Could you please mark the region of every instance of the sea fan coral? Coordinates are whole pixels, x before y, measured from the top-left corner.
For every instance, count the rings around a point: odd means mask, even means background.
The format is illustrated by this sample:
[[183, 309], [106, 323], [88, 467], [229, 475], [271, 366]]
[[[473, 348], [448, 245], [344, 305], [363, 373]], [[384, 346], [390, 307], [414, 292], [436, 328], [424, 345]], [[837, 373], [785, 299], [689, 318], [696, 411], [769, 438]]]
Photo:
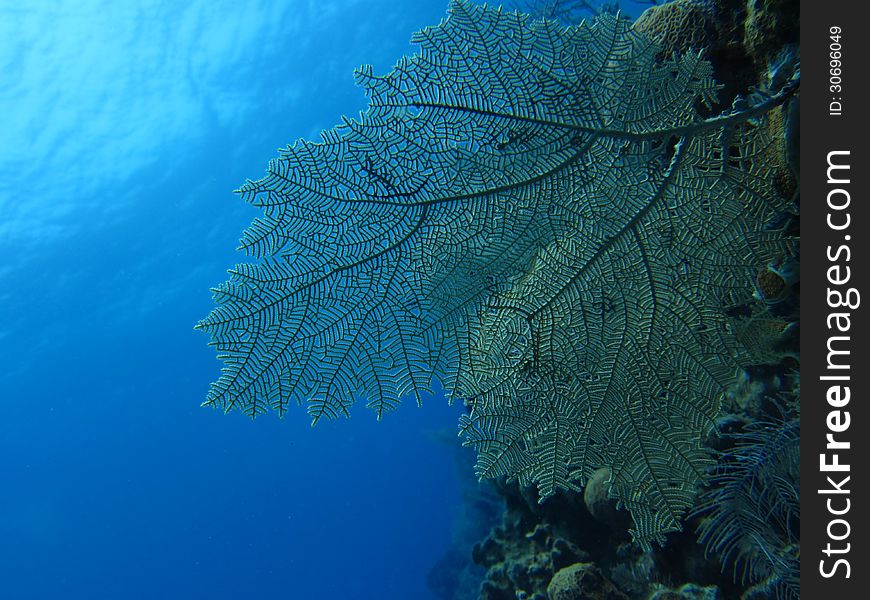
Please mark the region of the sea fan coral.
[[305, 403], [313, 421], [347, 415], [354, 400], [362, 400], [381, 417], [409, 396], [419, 403], [436, 377], [471, 409], [460, 425], [467, 442], [477, 450], [480, 476], [507, 476], [538, 486], [543, 499], [560, 488], [579, 489], [598, 468], [611, 468], [610, 493], [633, 515], [635, 539], [645, 547], [677, 529], [712, 461], [702, 442], [719, 410], [718, 396], [735, 374], [744, 350], [734, 334], [727, 310], [750, 301], [759, 267], [794, 251], [795, 241], [767, 223], [788, 209], [762, 156], [772, 141], [763, 125], [764, 115], [795, 92], [797, 83], [711, 118], [701, 118], [698, 106], [713, 107], [718, 89], [709, 66], [696, 52], [660, 61], [660, 47], [626, 20], [609, 15], [572, 27], [454, 1], [447, 20], [414, 36], [421, 50], [381, 77], [365, 66], [356, 75], [371, 99], [367, 112], [324, 134], [321, 143], [299, 141], [270, 163], [266, 177], [243, 185], [240, 195], [265, 211], [242, 237], [242, 248], [260, 262], [236, 266], [229, 281], [215, 290], [216, 309], [197, 326], [209, 334], [225, 366], [206, 404], [256, 414]]

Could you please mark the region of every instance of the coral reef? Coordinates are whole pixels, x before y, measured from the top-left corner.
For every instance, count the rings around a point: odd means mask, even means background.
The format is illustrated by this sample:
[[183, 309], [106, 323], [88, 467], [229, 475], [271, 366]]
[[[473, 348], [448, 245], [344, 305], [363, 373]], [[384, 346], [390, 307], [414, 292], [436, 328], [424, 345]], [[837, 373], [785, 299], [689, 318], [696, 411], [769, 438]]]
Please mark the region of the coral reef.
[[[262, 180], [246, 182], [239, 193], [264, 211], [243, 236], [242, 248], [258, 261], [239, 265], [214, 293], [217, 306], [197, 327], [208, 332], [225, 366], [206, 404], [251, 415], [305, 403], [312, 421], [348, 416], [352, 403], [362, 400], [381, 418], [409, 397], [421, 404], [437, 379], [470, 409], [459, 421], [466, 443], [477, 451], [477, 475], [505, 479], [506, 517], [474, 551], [474, 560], [488, 571], [479, 596], [486, 600], [563, 600], [578, 594], [639, 600], [792, 593], [797, 512], [784, 508], [776, 534], [747, 523], [746, 481], [789, 482], [791, 467], [769, 447], [783, 436], [761, 425], [789, 378], [765, 379], [766, 368], [783, 373], [797, 363], [794, 332], [799, 285], [783, 267], [796, 259], [798, 41], [795, 27], [784, 26], [795, 0], [680, 0], [652, 8], [635, 24], [609, 14], [571, 27], [456, 0], [445, 22], [415, 35], [422, 50], [382, 77], [365, 66], [356, 74], [370, 98], [369, 109], [313, 142], [301, 141], [282, 151]], [[684, 520], [715, 461], [711, 445], [725, 454], [695, 518], [708, 551], [747, 573], [733, 582], [714, 569]], [[756, 535], [768, 535], [768, 563], [744, 547]], [[746, 385], [726, 393], [741, 368], [749, 366]], [[458, 580], [456, 561], [447, 556], [445, 573]]]
[[[480, 600], [515, 600], [520, 597], [529, 600], [547, 600], [547, 587], [553, 577], [559, 570], [588, 558], [588, 554], [570, 540], [573, 535], [549, 524], [545, 515], [555, 510], [555, 506], [549, 506], [545, 513], [536, 514], [528, 498], [515, 486], [506, 485], [501, 488], [507, 502], [503, 522], [492, 530], [487, 538], [475, 546], [472, 553], [474, 561], [487, 569], [485, 579], [480, 589]], [[553, 499], [553, 504], [565, 509], [565, 503], [571, 504], [571, 499], [559, 496]]]
[[[592, 516], [578, 496], [569, 492], [560, 493], [540, 505], [535, 490], [521, 489], [515, 484], [502, 484], [499, 489], [505, 500], [503, 519], [473, 550], [474, 561], [488, 569], [480, 591], [480, 600], [547, 600], [556, 588], [566, 595], [575, 589], [568, 574], [577, 572], [577, 563], [588, 565], [581, 570], [590, 574], [585, 585], [607, 592], [606, 598], [645, 600], [654, 592], [679, 588], [693, 582], [700, 582], [702, 587], [732, 591], [730, 578], [724, 577], [716, 564], [704, 558], [704, 550], [688, 531], [671, 537], [667, 547], [644, 551], [630, 541], [625, 528], [625, 513], [621, 511], [622, 521], [604, 524]], [[556, 585], [553, 579], [566, 568]]]

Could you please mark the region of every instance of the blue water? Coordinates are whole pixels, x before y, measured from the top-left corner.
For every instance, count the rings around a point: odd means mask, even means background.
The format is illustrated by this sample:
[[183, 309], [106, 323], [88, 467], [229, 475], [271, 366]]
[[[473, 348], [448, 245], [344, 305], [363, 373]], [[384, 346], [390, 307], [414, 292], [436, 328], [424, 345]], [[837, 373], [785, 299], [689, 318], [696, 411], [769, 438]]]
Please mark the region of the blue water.
[[256, 213], [231, 193], [246, 178], [259, 178], [276, 149], [300, 137], [310, 138], [366, 105], [362, 91], [353, 86], [352, 69], [366, 62], [382, 73], [413, 48], [407, 42], [412, 31], [442, 19], [445, 0], [288, 1], [0, 0], [0, 509], [0, 598], [173, 598], [434, 599], [425, 576], [448, 547], [461, 504], [458, 477], [453, 452], [441, 432], [454, 432], [459, 409], [438, 400], [418, 409], [408, 405], [380, 423], [360, 405], [349, 422], [325, 423], [312, 430], [302, 408], [279, 420], [270, 414], [253, 422], [240, 414], [225, 415], [199, 406], [220, 368], [205, 336], [191, 329], [213, 307], [209, 291], [242, 256], [233, 251], [240, 234]]

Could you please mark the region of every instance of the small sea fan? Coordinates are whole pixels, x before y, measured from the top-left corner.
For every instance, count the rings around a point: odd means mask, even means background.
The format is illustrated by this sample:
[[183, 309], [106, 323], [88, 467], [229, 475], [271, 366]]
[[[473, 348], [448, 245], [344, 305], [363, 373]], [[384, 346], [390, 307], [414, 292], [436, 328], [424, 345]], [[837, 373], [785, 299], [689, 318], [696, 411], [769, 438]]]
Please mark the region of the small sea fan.
[[771, 597], [779, 599], [799, 599], [799, 530], [800, 514], [799, 491], [799, 448], [800, 426], [799, 417], [791, 420], [764, 421], [750, 425], [739, 435], [735, 446], [725, 453], [692, 515], [701, 517], [698, 529], [699, 541], [705, 545], [707, 554], [717, 553], [723, 565], [732, 564], [734, 579], [759, 590], [765, 589]]

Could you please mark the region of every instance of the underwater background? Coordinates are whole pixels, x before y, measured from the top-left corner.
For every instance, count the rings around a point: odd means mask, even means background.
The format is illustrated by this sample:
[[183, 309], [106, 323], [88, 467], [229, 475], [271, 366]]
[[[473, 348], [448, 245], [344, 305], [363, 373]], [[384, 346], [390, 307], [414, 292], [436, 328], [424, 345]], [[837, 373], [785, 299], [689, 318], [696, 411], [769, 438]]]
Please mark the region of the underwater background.
[[[367, 105], [362, 90], [353, 85], [353, 69], [366, 62], [381, 74], [415, 48], [407, 43], [412, 33], [445, 17], [445, 0], [187, 2], [89, 0], [14, 2], [0, 0], [0, 395], [0, 598], [323, 598], [435, 600], [432, 569], [474, 533], [469, 514], [486, 533], [485, 501], [469, 509], [468, 499], [477, 493], [469, 455], [455, 436], [460, 406], [448, 406], [441, 395], [418, 409], [409, 404], [377, 423], [370, 412], [358, 409], [350, 421], [324, 422], [312, 429], [302, 407], [280, 420], [270, 414], [256, 420], [199, 407], [221, 367], [194, 324], [213, 307], [209, 291], [243, 256], [232, 249], [257, 212], [231, 193], [248, 178], [258, 178], [278, 149], [301, 137], [310, 140]], [[633, 18], [651, 3], [622, 2], [622, 9]]]

